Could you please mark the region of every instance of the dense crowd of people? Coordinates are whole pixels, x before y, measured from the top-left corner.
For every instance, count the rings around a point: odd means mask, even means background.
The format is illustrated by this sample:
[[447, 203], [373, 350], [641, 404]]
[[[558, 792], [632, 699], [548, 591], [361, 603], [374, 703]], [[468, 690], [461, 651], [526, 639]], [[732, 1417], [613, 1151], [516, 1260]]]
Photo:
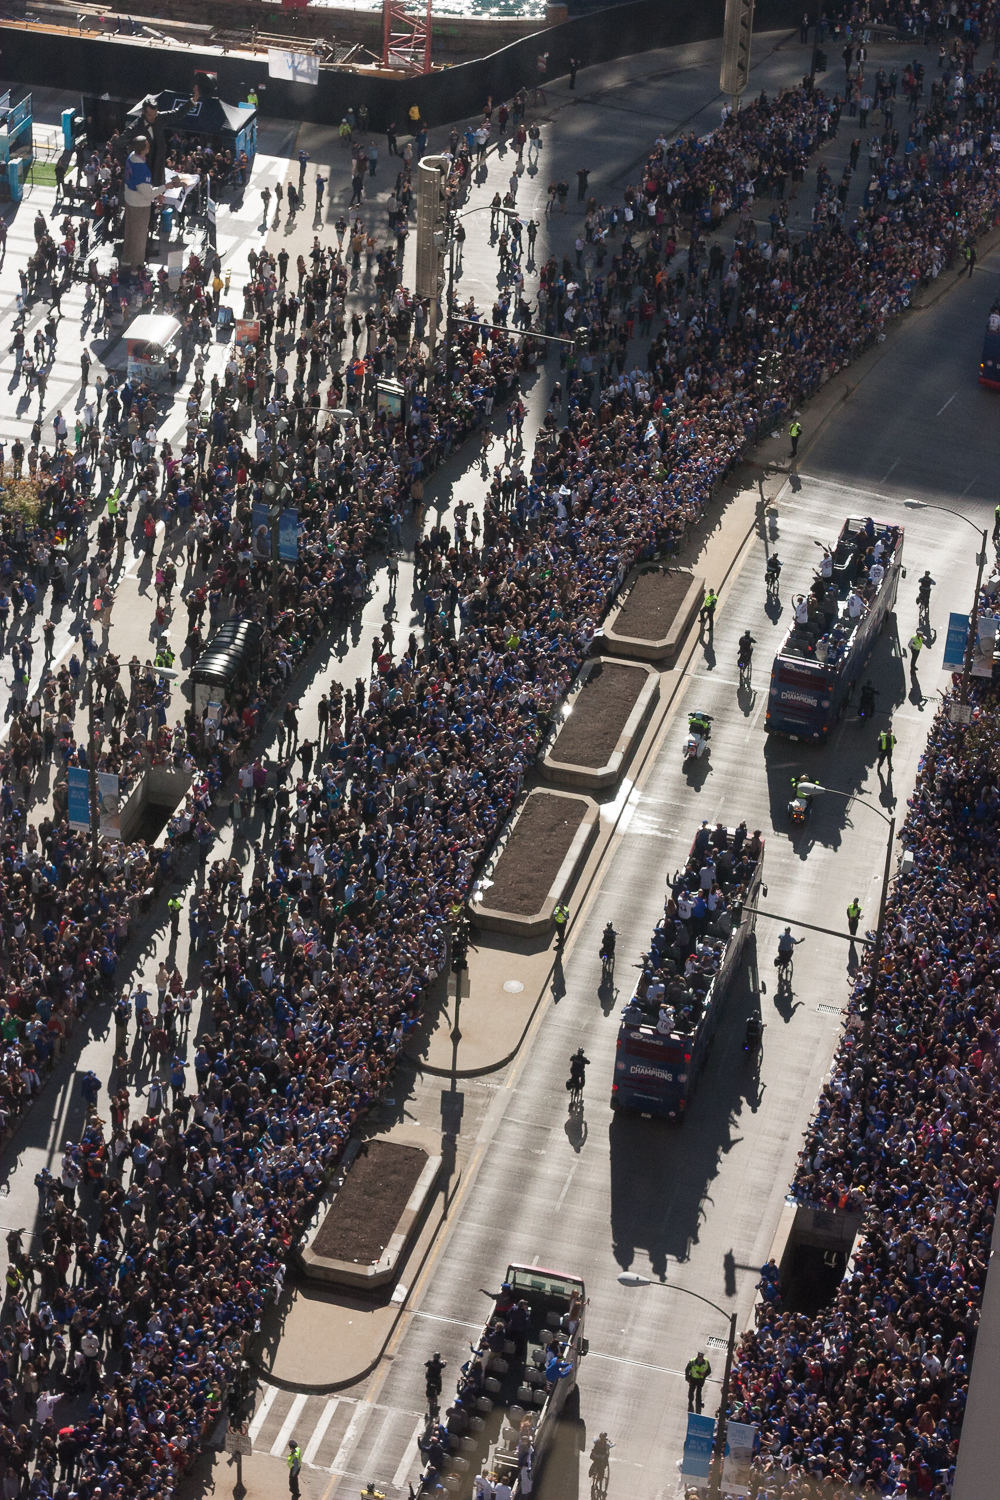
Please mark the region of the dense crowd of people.
[[[907, 125], [907, 141], [882, 140], [878, 182], [855, 221], [821, 176], [813, 225], [796, 241], [779, 215], [766, 242], [752, 229], [752, 198], [802, 180], [807, 160], [842, 125], [840, 100], [808, 85], [755, 101], [706, 139], [660, 140], [621, 210], [587, 201], [579, 258], [546, 263], [535, 317], [575, 341], [531, 459], [522, 466], [515, 427], [506, 435], [510, 462], [493, 473], [481, 536], [464, 506], [420, 540], [424, 639], [395, 643], [390, 622], [374, 646], [371, 678], [327, 697], [319, 744], [299, 743], [294, 707], [284, 709], [285, 753], [270, 775], [251, 742], [313, 640], [363, 599], [372, 553], [397, 549], [406, 508], [419, 515], [426, 475], [509, 395], [532, 352], [510, 335], [460, 324], [428, 379], [418, 310], [386, 254], [377, 308], [340, 373], [344, 251], [320, 246], [292, 289], [287, 258], [258, 255], [248, 296], [262, 336], [209, 391], [196, 367], [188, 434], [180, 453], [143, 442], [150, 392], [114, 386], [94, 446], [137, 481], [148, 520], [159, 513], [207, 563], [206, 583], [185, 599], [191, 625], [256, 615], [264, 627], [261, 678], [234, 693], [209, 733], [191, 711], [171, 729], [153, 686], [126, 699], [122, 728], [160, 753], [203, 769], [192, 806], [171, 832], [211, 853], [207, 803], [236, 774], [234, 821], [258, 812], [273, 831], [257, 844], [248, 886], [239, 865], [217, 860], [189, 916], [213, 1029], [199, 1041], [193, 1090], [172, 1046], [172, 977], [164, 967], [155, 1049], [171, 1087], [152, 1086], [140, 1119], [117, 1094], [65, 1151], [36, 1268], [15, 1247], [10, 1298], [25, 1390], [38, 1396], [38, 1430], [0, 1425], [0, 1458], [40, 1496], [167, 1497], [228, 1401], [238, 1411], [241, 1352], [352, 1126], [381, 1095], [424, 992], [445, 964], [448, 921], [460, 908], [548, 727], [630, 565], [672, 549], [771, 414], [815, 391], [995, 217], [999, 194], [991, 138], [1000, 87], [992, 69], [975, 78], [961, 66]], [[816, 1475], [933, 1476], [951, 1462], [988, 1217], [982, 1132], [993, 1043], [972, 996], [990, 944], [991, 908], [974, 892], [978, 933], [953, 920], [953, 941], [931, 940], [928, 917], [901, 913], [880, 978], [880, 1085], [863, 1120], [849, 1034], [800, 1181], [818, 1201], [876, 1201], [883, 1218], [838, 1297], [836, 1330], [774, 1310], [743, 1350], [736, 1407], [762, 1426], [761, 1491]], [[93, 964], [112, 963], [135, 896], [168, 870], [173, 840], [155, 866], [117, 850], [101, 886], [76, 872], [82, 845], [59, 824], [34, 832], [14, 804], [6, 825], [9, 880], [22, 918], [7, 959], [6, 1077], [23, 1091], [25, 1047], [48, 1044]], [[946, 858], [959, 883], [989, 854], [982, 837], [995, 813], [992, 781], [949, 726], [939, 723], [908, 828], [921, 870]], [[300, 559], [275, 571], [253, 510], [275, 472], [300, 521]], [[78, 462], [63, 439], [56, 444], [60, 522], [77, 514]], [[405, 388], [404, 416], [366, 401], [379, 356]], [[919, 1002], [927, 989], [926, 1037], [897, 1036], [892, 1006]], [[116, 1026], [148, 1034], [149, 1000], [140, 989], [117, 1007]], [[182, 287], [201, 326], [212, 270], [201, 265]], [[635, 320], [655, 333], [645, 370], [626, 369]], [[63, 1426], [55, 1401], [65, 1388], [91, 1394], [87, 1412]], [[755, 386], [762, 350], [781, 354], [773, 389]], [[731, 255], [707, 241], [732, 213], [740, 218]], [[508, 244], [510, 288], [523, 302], [522, 248]], [[935, 1169], [905, 1170], [916, 1145], [942, 1153]], [[118, 677], [108, 681], [108, 747], [115, 746]], [[857, 1403], [867, 1403], [862, 1436], [843, 1432]], [[677, 266], [677, 236], [693, 225], [686, 265]], [[953, 896], [921, 894], [937, 917]], [[118, 294], [110, 281], [94, 295], [108, 309]], [[96, 1234], [76, 1206], [86, 1189]], [[368, 256], [353, 229], [346, 256]], [[924, 964], [907, 977], [906, 947]]]
[[864, 1216], [851, 1261], [829, 1305], [814, 1316], [783, 1310], [780, 1297], [766, 1297], [756, 1330], [743, 1339], [734, 1374], [733, 1419], [754, 1423], [760, 1435], [751, 1494], [858, 1493], [946, 1497], [953, 1479], [997, 1198], [996, 1140], [997, 994], [996, 834], [1000, 805], [993, 751], [998, 724], [996, 693], [980, 688], [970, 728], [951, 724], [946, 705], [938, 712], [918, 773], [900, 842], [913, 856], [913, 868], [897, 877], [888, 901], [885, 950], [877, 975], [870, 1054], [865, 1054], [861, 1016], [871, 974], [859, 972], [845, 1029], [802, 1152], [793, 1192], [800, 1202]]

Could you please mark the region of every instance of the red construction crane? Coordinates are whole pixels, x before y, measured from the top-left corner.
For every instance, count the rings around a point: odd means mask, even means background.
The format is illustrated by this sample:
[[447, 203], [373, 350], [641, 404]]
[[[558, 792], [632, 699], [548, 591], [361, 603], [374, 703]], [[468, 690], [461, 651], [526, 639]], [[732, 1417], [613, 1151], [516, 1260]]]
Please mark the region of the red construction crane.
[[429, 73], [431, 69], [431, 39], [432, 33], [431, 0], [425, 0], [422, 10], [410, 10], [404, 0], [383, 0], [383, 66], [416, 74]]

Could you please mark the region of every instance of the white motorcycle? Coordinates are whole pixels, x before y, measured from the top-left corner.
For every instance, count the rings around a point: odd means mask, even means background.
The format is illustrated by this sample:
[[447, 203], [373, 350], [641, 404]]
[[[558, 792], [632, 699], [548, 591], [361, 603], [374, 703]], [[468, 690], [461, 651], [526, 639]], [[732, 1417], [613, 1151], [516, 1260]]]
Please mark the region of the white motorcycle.
[[712, 720], [710, 716], [704, 713], [695, 712], [688, 715], [688, 733], [685, 739], [683, 755], [684, 763], [704, 756], [707, 752]]

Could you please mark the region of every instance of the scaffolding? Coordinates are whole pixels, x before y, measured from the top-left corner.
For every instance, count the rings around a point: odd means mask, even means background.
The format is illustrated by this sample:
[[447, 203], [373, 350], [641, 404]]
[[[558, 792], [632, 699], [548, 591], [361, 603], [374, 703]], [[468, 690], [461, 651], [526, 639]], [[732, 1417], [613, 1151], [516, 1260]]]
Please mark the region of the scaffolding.
[[384, 67], [403, 71], [413, 74], [429, 73], [431, 69], [431, 47], [432, 31], [431, 0], [422, 0], [421, 9], [409, 9], [404, 0], [383, 0], [383, 42], [382, 63]]

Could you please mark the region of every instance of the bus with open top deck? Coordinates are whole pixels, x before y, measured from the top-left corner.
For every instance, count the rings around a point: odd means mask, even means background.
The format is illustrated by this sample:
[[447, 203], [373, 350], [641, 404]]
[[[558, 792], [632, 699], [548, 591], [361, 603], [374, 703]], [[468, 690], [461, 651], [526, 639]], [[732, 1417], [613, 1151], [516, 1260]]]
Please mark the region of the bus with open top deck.
[[571, 1273], [515, 1263], [509, 1265], [451, 1405], [440, 1416], [445, 1454], [439, 1482], [460, 1500], [471, 1495], [477, 1470], [493, 1473], [512, 1487], [512, 1500], [527, 1494], [536, 1483], [560, 1415], [576, 1383], [579, 1363], [589, 1348], [584, 1333], [587, 1298], [583, 1278]]
[[676, 1121], [683, 1119], [718, 1026], [726, 998], [739, 974], [748, 942], [754, 930], [763, 868], [764, 842], [758, 833], [748, 837], [745, 824], [730, 829], [719, 823], [713, 832], [704, 823], [693, 841], [686, 866], [675, 879], [662, 919], [658, 923], [636, 989], [621, 1015], [610, 1106], [616, 1110]]
[[825, 554], [807, 595], [799, 596], [794, 605], [795, 617], [772, 665], [765, 728], [794, 740], [823, 743], [842, 714], [884, 622], [895, 604], [902, 569], [903, 527], [867, 516], [851, 516], [844, 522], [834, 548]]

